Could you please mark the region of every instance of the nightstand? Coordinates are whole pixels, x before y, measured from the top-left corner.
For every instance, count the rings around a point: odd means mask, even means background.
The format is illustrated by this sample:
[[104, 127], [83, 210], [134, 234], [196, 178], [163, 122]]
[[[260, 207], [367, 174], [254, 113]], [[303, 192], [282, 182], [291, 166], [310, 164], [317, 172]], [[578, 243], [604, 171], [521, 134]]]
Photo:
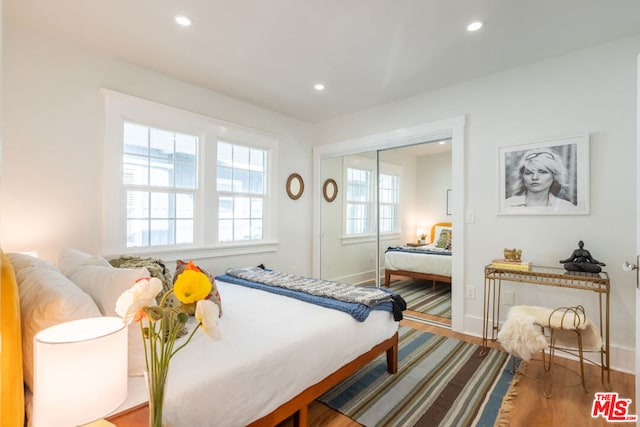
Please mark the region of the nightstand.
[[105, 419], [119, 427], [148, 427], [149, 423], [148, 393], [146, 384], [143, 376], [130, 376], [128, 379], [128, 391], [126, 400], [110, 414]]
[[149, 408], [146, 402], [130, 408], [118, 413], [109, 416], [106, 420], [114, 424], [118, 427], [148, 427], [149, 423]]

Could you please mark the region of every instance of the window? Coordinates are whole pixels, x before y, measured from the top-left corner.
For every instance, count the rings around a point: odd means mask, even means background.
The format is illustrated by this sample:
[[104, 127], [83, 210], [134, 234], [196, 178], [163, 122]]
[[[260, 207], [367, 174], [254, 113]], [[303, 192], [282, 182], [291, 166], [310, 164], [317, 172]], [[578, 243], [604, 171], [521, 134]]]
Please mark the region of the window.
[[267, 156], [266, 151], [220, 141], [217, 150], [217, 182], [219, 218], [218, 224], [219, 234], [219, 241], [261, 240], [263, 235], [265, 185], [266, 162]]
[[106, 115], [105, 198], [105, 237], [104, 250], [106, 254], [147, 253], [170, 250], [172, 254], [183, 256], [218, 256], [275, 251], [277, 247], [273, 198], [278, 142], [274, 136], [238, 125], [103, 89]]
[[179, 244], [192, 244], [194, 240], [194, 204], [197, 180], [197, 154], [198, 138], [193, 135], [185, 135], [125, 121], [123, 141], [123, 183], [126, 193], [126, 248]]
[[346, 235], [364, 234], [369, 232], [369, 215], [371, 200], [371, 184], [370, 180], [371, 172], [367, 170], [348, 168], [347, 173], [346, 206]]
[[398, 204], [399, 200], [398, 195], [398, 176], [383, 174], [381, 172], [379, 179], [379, 206], [380, 228], [381, 233], [398, 231]]
[[399, 183], [401, 171], [401, 167], [384, 163], [380, 164], [379, 184], [376, 184], [376, 165], [374, 161], [360, 156], [347, 156], [345, 160], [345, 175], [346, 189], [344, 198], [345, 208], [345, 236], [363, 236], [375, 234], [378, 224], [376, 220], [376, 201], [378, 201], [377, 209], [379, 220], [379, 229], [381, 233], [392, 233], [400, 231], [399, 222]]

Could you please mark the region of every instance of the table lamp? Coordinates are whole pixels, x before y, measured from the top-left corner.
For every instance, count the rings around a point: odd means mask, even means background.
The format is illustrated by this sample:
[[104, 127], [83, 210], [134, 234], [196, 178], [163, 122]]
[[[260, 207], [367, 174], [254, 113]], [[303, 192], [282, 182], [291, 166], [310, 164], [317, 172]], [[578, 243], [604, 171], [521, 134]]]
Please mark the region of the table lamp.
[[120, 317], [97, 317], [62, 323], [40, 331], [34, 338], [34, 373], [33, 426], [38, 427], [61, 427], [82, 425], [99, 419], [116, 409], [127, 397], [127, 328]]
[[416, 231], [417, 235], [417, 239], [419, 243], [426, 243], [426, 239], [422, 238], [424, 237], [421, 236], [426, 235], [425, 230], [426, 229], [422, 227], [418, 227]]

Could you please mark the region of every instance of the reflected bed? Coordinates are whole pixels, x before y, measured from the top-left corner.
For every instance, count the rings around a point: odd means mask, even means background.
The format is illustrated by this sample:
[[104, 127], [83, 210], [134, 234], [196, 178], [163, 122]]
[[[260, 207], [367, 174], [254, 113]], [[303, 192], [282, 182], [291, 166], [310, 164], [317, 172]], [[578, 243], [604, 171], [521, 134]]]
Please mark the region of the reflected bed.
[[451, 283], [451, 223], [438, 223], [431, 228], [431, 238], [432, 244], [417, 246], [401, 246], [389, 247], [385, 252], [385, 287], [389, 287], [392, 275], [402, 276], [420, 280], [432, 281], [434, 286], [436, 282]]

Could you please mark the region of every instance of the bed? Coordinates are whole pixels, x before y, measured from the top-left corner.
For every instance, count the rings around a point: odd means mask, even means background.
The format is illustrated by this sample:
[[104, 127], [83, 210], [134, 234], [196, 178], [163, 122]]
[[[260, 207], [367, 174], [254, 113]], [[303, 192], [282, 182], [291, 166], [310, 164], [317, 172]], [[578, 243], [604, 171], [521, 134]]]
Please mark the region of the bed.
[[[165, 400], [165, 419], [174, 425], [230, 425], [273, 426], [293, 416], [295, 425], [307, 425], [307, 406], [326, 391], [380, 355], [386, 354], [387, 370], [394, 374], [397, 370], [398, 323], [388, 311], [372, 310], [364, 321], [358, 321], [349, 314], [268, 292], [216, 279], [223, 306], [223, 314], [219, 322], [222, 338], [213, 342], [198, 331], [192, 341], [172, 359]], [[61, 272], [69, 268], [59, 261], [60, 270], [42, 260], [29, 260], [26, 267], [23, 255], [3, 259], [2, 304], [12, 298], [4, 270], [16, 264], [17, 289], [21, 291], [24, 280], [31, 281], [36, 271], [44, 269], [48, 284], [56, 274], [57, 292], [64, 286], [76, 286]], [[131, 371], [132, 363], [130, 358], [130, 395], [117, 412], [142, 404], [146, 394], [142, 377]], [[112, 267], [91, 265], [93, 285], [103, 282], [94, 278], [103, 268], [110, 286], [124, 277], [130, 278], [145, 273], [140, 269], [117, 269]], [[91, 298], [79, 298], [78, 290], [74, 289], [74, 300], [82, 299], [83, 309], [67, 307], [67, 317], [78, 317], [79, 311], [85, 315], [92, 313]], [[4, 383], [1, 398], [4, 415], [6, 401], [14, 408], [14, 412], [24, 414], [20, 403], [28, 408], [29, 394], [25, 403], [11, 401]], [[24, 332], [35, 333], [31, 319], [25, 319], [25, 314], [31, 315], [33, 311], [26, 306], [23, 310], [23, 347], [30, 337], [25, 337]], [[25, 381], [32, 373], [19, 354], [12, 354], [10, 363], [25, 367]], [[11, 310], [2, 310], [2, 325], [17, 321], [6, 318]], [[22, 390], [22, 379], [15, 377], [12, 384]], [[6, 426], [23, 425], [17, 422]], [[95, 261], [85, 259], [84, 264]], [[3, 367], [5, 355], [10, 355], [3, 351]]]
[[385, 252], [385, 287], [389, 287], [392, 274], [416, 279], [432, 281], [434, 287], [437, 282], [451, 283], [451, 222], [442, 222], [434, 225], [431, 229], [430, 238], [430, 244], [418, 246], [391, 246]]

